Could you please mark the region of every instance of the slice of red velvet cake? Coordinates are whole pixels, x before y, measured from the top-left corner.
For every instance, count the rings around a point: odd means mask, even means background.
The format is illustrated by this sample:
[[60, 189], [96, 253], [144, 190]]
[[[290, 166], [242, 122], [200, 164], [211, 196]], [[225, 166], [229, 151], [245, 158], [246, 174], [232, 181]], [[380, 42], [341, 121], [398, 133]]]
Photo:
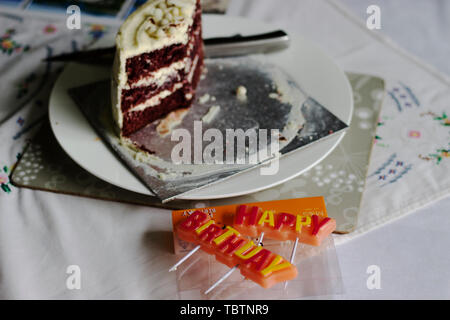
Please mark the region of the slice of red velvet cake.
[[149, 0], [136, 11], [128, 17], [119, 30], [116, 40], [116, 53], [113, 70], [112, 87], [112, 100], [113, 116], [121, 137], [126, 137], [150, 123], [166, 115], [175, 109], [189, 107], [194, 98], [195, 90], [200, 78], [203, 64], [203, 46], [201, 24], [201, 13], [200, 0]]

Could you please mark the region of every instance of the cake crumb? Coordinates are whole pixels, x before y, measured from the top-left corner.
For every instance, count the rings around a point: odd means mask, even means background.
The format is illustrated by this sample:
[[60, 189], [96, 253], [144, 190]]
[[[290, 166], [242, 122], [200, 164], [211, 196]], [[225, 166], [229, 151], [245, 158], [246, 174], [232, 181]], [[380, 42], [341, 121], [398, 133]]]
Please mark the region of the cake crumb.
[[208, 112], [202, 117], [202, 121], [205, 123], [210, 123], [215, 117], [219, 112], [221, 108], [220, 106], [216, 105], [211, 107], [210, 107]]
[[245, 101], [247, 98], [247, 91], [246, 87], [241, 85], [237, 88], [236, 93], [238, 100], [243, 101]]
[[164, 119], [162, 119], [156, 128], [156, 130], [160, 136], [164, 137], [171, 133], [173, 128], [181, 124], [186, 114], [188, 113], [189, 109], [187, 108], [182, 108], [184, 109], [180, 109], [173, 111], [167, 115]]
[[210, 99], [210, 95], [207, 93], [205, 94], [201, 97], [199, 98], [199, 102], [200, 104], [204, 104], [208, 102]]
[[279, 99], [280, 97], [281, 96], [277, 93], [270, 93], [269, 96], [269, 98], [275, 99]]

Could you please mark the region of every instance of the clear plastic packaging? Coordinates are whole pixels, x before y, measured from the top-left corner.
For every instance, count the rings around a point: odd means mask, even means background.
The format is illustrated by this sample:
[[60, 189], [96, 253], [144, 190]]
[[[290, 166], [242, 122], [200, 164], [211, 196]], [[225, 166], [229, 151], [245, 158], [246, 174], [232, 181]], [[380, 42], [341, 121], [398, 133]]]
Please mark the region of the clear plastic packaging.
[[[209, 255], [201, 250], [196, 252], [177, 269], [177, 282], [179, 299], [196, 299], [207, 300], [211, 299], [256, 300], [298, 299], [308, 297], [343, 294], [343, 285], [338, 261], [332, 235], [318, 247], [299, 243], [293, 263], [297, 266], [298, 272], [297, 278], [287, 282], [279, 283], [271, 288], [265, 289], [253, 282], [244, 278], [237, 269], [225, 280], [206, 296], [204, 292], [231, 269], [216, 261], [214, 255]], [[289, 259], [294, 245], [293, 241], [280, 242], [267, 239], [263, 242], [264, 247]], [[178, 255], [181, 259], [185, 254]]]

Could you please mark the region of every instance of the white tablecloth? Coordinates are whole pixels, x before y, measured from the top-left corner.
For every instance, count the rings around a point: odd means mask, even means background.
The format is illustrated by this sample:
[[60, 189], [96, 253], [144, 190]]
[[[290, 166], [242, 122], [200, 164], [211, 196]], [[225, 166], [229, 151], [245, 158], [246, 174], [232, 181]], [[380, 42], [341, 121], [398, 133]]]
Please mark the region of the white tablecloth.
[[[169, 299], [175, 295], [176, 289], [174, 275], [167, 272], [167, 267], [174, 261], [171, 252], [171, 228], [169, 211], [144, 207], [100, 201], [10, 187], [11, 193], [1, 192], [0, 200], [0, 298], [162, 298]], [[450, 241], [450, 234], [445, 227], [450, 225], [449, 207], [450, 202], [447, 198], [396, 221], [337, 247], [346, 293], [336, 298], [450, 298], [450, 257], [447, 252]], [[292, 32], [301, 33], [314, 40], [334, 57], [343, 68], [350, 71], [373, 72], [364, 62], [350, 59], [352, 52], [361, 50], [356, 39], [353, 47], [342, 44], [350, 40], [342, 34], [334, 35], [329, 23], [322, 23], [321, 19], [330, 19], [336, 9], [325, 2], [314, 0], [271, 1], [267, 0], [245, 1], [233, 0], [228, 14], [246, 16], [274, 23]], [[411, 1], [395, 1], [404, 5], [393, 5], [386, 1], [369, 1], [382, 5], [384, 31], [408, 46], [411, 34], [417, 34], [416, 45], [408, 47], [443, 71], [449, 70], [444, 57], [448, 57], [448, 43], [439, 45], [448, 35], [449, 6], [441, 1], [427, 1], [427, 9], [411, 5]], [[0, 125], [2, 162], [13, 162], [16, 153], [20, 151], [26, 137], [12, 139], [15, 121], [10, 119]], [[81, 290], [68, 290], [66, 286], [68, 265], [78, 265], [82, 273]], [[375, 264], [381, 269], [381, 289], [369, 290], [366, 285], [367, 267]], [[401, 20], [427, 11], [426, 17], [413, 18], [414, 25], [397, 24], [387, 18], [392, 17]], [[359, 1], [346, 0], [365, 18], [365, 6]], [[427, 41], [435, 50], [420, 50]], [[388, 77], [399, 76], [386, 70], [378, 70]], [[431, 35], [437, 39], [423, 40], [424, 35]]]
[[[445, 229], [450, 223], [450, 198], [448, 197], [433, 204], [421, 209], [406, 217], [337, 247], [346, 293], [338, 298], [347, 299], [450, 299], [450, 255], [446, 253], [450, 240], [450, 233]], [[430, 1], [410, 0], [340, 0], [360, 19], [367, 19], [366, 9], [370, 5], [375, 4], [380, 6], [382, 15], [382, 31], [402, 47], [443, 73], [450, 75], [450, 64], [448, 58], [450, 54], [450, 2], [435, 0]], [[379, 265], [381, 270], [381, 290], [369, 290], [365, 284], [369, 276], [366, 272], [369, 265]]]

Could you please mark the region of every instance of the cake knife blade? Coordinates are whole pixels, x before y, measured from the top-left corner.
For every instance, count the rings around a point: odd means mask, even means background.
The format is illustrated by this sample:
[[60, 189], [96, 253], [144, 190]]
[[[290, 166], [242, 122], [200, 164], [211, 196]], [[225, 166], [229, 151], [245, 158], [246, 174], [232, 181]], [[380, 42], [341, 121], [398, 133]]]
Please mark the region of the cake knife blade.
[[[290, 44], [290, 40], [288, 34], [280, 29], [275, 31], [256, 35], [243, 36], [238, 34], [230, 37], [220, 37], [204, 39], [205, 53], [205, 58], [220, 58], [236, 56], [243, 56], [253, 54], [257, 54], [268, 53], [282, 50], [288, 48]], [[67, 54], [63, 54], [47, 58], [42, 61], [48, 62], [72, 62], [100, 64], [109, 65], [113, 63], [116, 47], [107, 47], [96, 49], [76, 52]]]

